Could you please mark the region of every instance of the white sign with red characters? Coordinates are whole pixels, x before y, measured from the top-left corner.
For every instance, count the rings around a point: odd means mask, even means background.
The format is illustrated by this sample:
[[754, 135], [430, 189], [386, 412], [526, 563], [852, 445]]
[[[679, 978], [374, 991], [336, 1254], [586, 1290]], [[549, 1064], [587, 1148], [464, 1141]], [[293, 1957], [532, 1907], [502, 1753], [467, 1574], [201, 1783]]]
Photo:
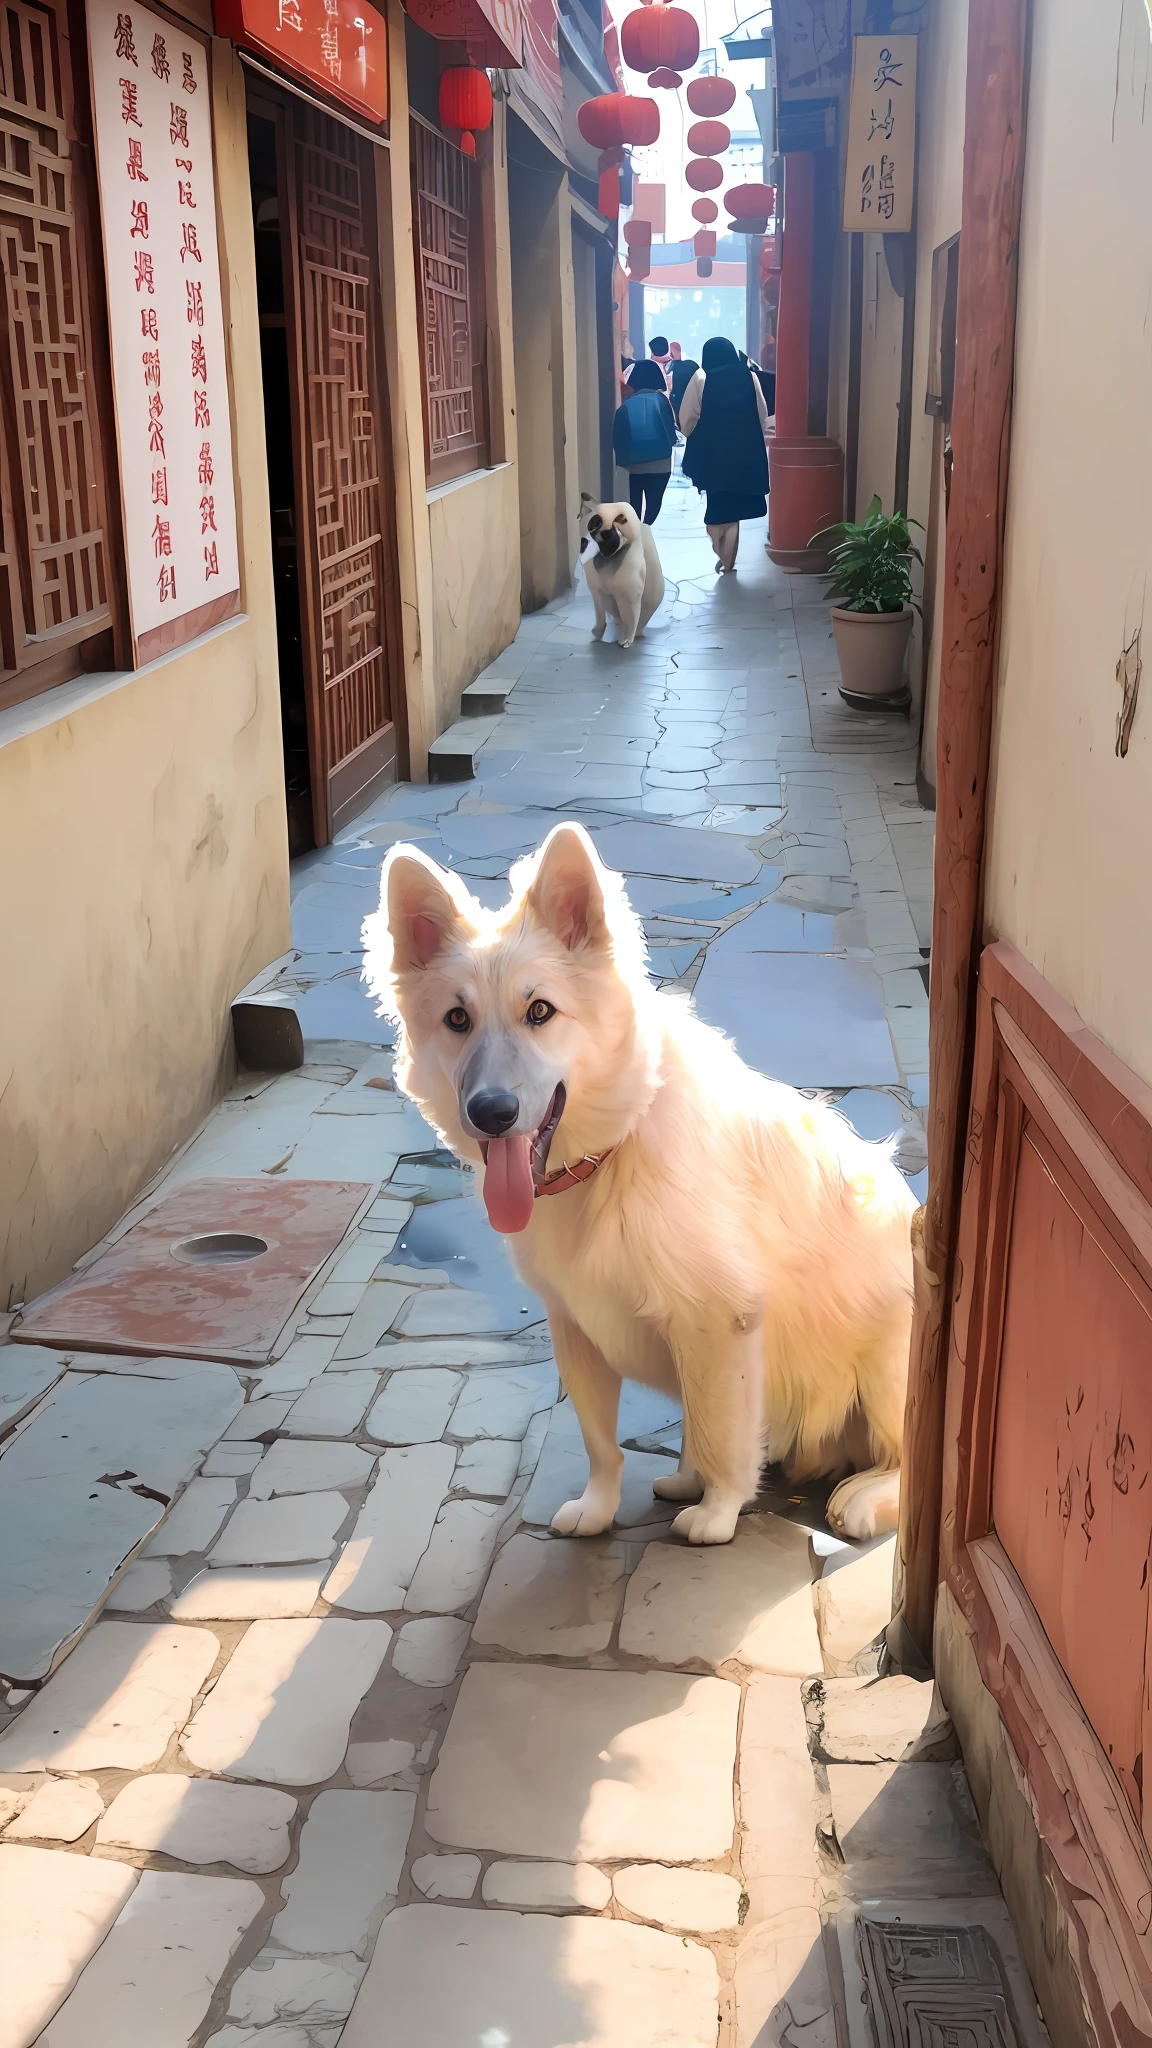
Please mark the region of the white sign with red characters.
[[[90, 54], [131, 616], [138, 661], [147, 660], [213, 621], [189, 617], [212, 605], [216, 619], [227, 614], [220, 602], [239, 588], [230, 416], [216, 223], [207, 53], [200, 39], [130, 0], [94, 0], [89, 11]], [[164, 631], [183, 619], [183, 632]]]

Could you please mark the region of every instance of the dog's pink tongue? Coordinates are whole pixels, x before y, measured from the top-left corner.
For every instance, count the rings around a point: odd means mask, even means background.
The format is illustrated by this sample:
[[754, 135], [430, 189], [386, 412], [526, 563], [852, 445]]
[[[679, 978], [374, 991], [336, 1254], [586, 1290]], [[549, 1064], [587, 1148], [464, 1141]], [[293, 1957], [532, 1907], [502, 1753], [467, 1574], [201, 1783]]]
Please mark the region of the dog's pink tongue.
[[503, 1234], [519, 1233], [526, 1228], [532, 1216], [534, 1192], [530, 1155], [531, 1137], [525, 1134], [489, 1140], [483, 1186], [483, 1195], [490, 1222], [497, 1231]]

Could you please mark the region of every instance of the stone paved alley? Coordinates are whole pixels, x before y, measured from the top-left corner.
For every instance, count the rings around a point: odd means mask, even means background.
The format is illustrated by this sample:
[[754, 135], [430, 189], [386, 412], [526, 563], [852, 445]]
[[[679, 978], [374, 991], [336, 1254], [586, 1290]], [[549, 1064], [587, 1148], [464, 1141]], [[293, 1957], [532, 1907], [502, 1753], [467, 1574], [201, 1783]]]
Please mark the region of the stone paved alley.
[[0, 1935], [8, 1944], [0, 2048], [612, 2048], [858, 2047], [902, 2039], [910, 1984], [929, 2032], [960, 2009], [981, 2040], [1045, 2040], [978, 1829], [952, 1733], [926, 1682], [883, 1672], [893, 1542], [856, 1551], [828, 1534], [820, 1491], [791, 1492], [773, 1472], [730, 1548], [689, 1552], [650, 1487], [679, 1448], [676, 1408], [643, 1388], [624, 1391], [625, 1497], [614, 1535], [581, 1543], [549, 1535], [551, 1513], [584, 1484], [580, 1433], [559, 1391], [542, 1310], [515, 1278], [462, 1170], [391, 1084], [389, 1040], [360, 983], [360, 929], [386, 848], [410, 838], [496, 905], [510, 864], [564, 814], [583, 819], [645, 920], [654, 975], [685, 988], [753, 1064], [804, 1088], [830, 1090], [863, 1135], [894, 1135], [913, 1185], [923, 1186], [931, 820], [918, 806], [908, 724], [844, 709], [820, 587], [771, 569], [757, 528], [745, 527], [738, 574], [715, 578], [694, 493], [674, 482], [659, 529], [669, 600], [633, 651], [592, 643], [585, 590], [533, 617], [470, 694], [479, 708], [437, 744], [442, 761], [475, 751], [475, 779], [398, 789], [297, 874], [294, 955], [266, 978], [261, 1001], [294, 1007], [306, 1038], [304, 1066], [279, 1076], [244, 1072], [206, 1125], [85, 1263], [86, 1272], [158, 1202], [206, 1177], [368, 1183], [358, 1214], [264, 1365], [181, 1356], [177, 1327], [164, 1358], [9, 1342], [0, 1349], [0, 1671]]

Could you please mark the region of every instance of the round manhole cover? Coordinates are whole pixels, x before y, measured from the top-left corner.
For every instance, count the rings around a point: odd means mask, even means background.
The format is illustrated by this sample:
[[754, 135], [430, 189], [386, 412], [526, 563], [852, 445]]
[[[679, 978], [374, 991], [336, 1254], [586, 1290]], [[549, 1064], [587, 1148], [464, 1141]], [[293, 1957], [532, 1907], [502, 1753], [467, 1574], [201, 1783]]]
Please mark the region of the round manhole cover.
[[270, 1249], [269, 1242], [261, 1236], [242, 1232], [221, 1231], [200, 1234], [189, 1237], [172, 1246], [173, 1255], [184, 1262], [215, 1265], [247, 1262], [260, 1257]]

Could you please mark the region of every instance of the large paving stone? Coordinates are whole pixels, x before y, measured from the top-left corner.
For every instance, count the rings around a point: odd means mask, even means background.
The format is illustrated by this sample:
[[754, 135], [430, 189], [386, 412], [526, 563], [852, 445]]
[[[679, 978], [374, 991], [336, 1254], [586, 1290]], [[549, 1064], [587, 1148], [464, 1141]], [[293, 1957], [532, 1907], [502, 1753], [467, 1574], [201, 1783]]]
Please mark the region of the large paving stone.
[[436, 1442], [443, 1436], [459, 1391], [464, 1383], [463, 1375], [439, 1369], [422, 1370], [417, 1368], [394, 1374], [370, 1411], [366, 1425], [367, 1433], [380, 1442], [401, 1445]]
[[718, 1932], [738, 1925], [741, 1889], [738, 1879], [721, 1873], [689, 1869], [672, 1869], [660, 1864], [636, 1864], [616, 1870], [611, 1887], [618, 1902], [637, 1917], [683, 1931]]
[[167, 1599], [171, 1590], [171, 1569], [166, 1560], [140, 1560], [133, 1563], [114, 1585], [105, 1604], [105, 1612], [139, 1613]]
[[103, 1768], [141, 1769], [160, 1760], [173, 1734], [182, 1727], [218, 1653], [218, 1639], [207, 1630], [170, 1625], [101, 1621], [84, 1636], [69, 1658], [0, 1738], [0, 1771], [85, 1771]]
[[669, 1544], [650, 1544], [629, 1583], [620, 1635], [621, 1650], [667, 1664], [738, 1662], [765, 1671], [803, 1676], [822, 1668], [811, 1589], [813, 1570], [809, 1540], [804, 1530], [770, 1515], [741, 1517], [732, 1543], [722, 1547], [674, 1547]]
[[[290, 2048], [310, 2048], [321, 2038], [317, 2030], [336, 2022], [336, 2033], [351, 2009], [364, 1969], [355, 1957], [339, 1957], [326, 1960], [289, 1957], [274, 1958], [263, 1952], [233, 1985], [228, 2010], [228, 2021], [244, 2023], [252, 2029], [269, 2031], [246, 2032], [233, 2038], [259, 2042], [265, 2048], [278, 2022], [299, 2023], [300, 2032]], [[213, 2038], [226, 2041], [227, 2034]]]
[[718, 2018], [716, 1965], [708, 1951], [681, 1938], [626, 1923], [587, 1917], [561, 1918], [421, 1905], [407, 1907], [388, 1916], [340, 2048], [378, 2048], [383, 2039], [419, 2043], [421, 2048], [460, 2048], [464, 2042], [513, 2043], [520, 2048], [715, 2048]]
[[745, 951], [734, 946], [742, 927], [738, 925], [711, 945], [693, 993], [697, 1012], [705, 1022], [718, 1026], [732, 1037], [742, 1058], [757, 1071], [798, 1087], [898, 1084], [900, 1080], [884, 1010], [882, 984], [871, 961], [819, 954]]
[[125, 2048], [125, 2043], [148, 2043], [148, 2048], [188, 2048], [207, 2010], [216, 1986], [245, 1932], [265, 1904], [263, 1890], [252, 1882], [147, 1869], [70, 1995], [40, 2037], [40, 2048]]
[[534, 1413], [553, 1404], [559, 1391], [556, 1369], [550, 1365], [537, 1365], [502, 1371], [489, 1371], [470, 1378], [453, 1411], [450, 1432], [453, 1439], [460, 1442], [485, 1438], [521, 1440]]
[[279, 1439], [271, 1445], [252, 1475], [247, 1498], [254, 1500], [363, 1485], [371, 1473], [375, 1462], [374, 1454], [351, 1443]]
[[641, 822], [625, 822], [592, 829], [597, 848], [606, 865], [632, 875], [670, 877], [725, 883], [747, 883], [755, 879], [761, 865], [758, 857], [742, 845], [720, 835]]
[[334, 1371], [328, 1370], [314, 1379], [290, 1409], [282, 1426], [289, 1436], [332, 1438], [351, 1435], [356, 1431], [379, 1384], [379, 1373], [366, 1370]]
[[15, 1680], [42, 1678], [98, 1608], [124, 1562], [161, 1519], [163, 1508], [238, 1412], [243, 1400], [237, 1376], [226, 1366], [185, 1363], [166, 1377], [130, 1374], [67, 1375], [0, 1459], [0, 1672]]
[[310, 1615], [319, 1597], [321, 1583], [328, 1568], [324, 1565], [289, 1565], [259, 1569], [236, 1567], [214, 1567], [195, 1576], [171, 1604], [172, 1618], [185, 1621], [227, 1619], [293, 1618]]
[[239, 1503], [209, 1556], [209, 1566], [249, 1566], [327, 1560], [335, 1546], [336, 1532], [350, 1513], [345, 1496], [334, 1491], [290, 1495], [274, 1499], [247, 1499]]
[[826, 1756], [836, 1761], [869, 1763], [908, 1760], [951, 1760], [956, 1738], [931, 1681], [918, 1681], [903, 1674], [872, 1680], [830, 1679], [825, 1682], [821, 1745]]
[[452, 1481], [456, 1452], [449, 1444], [391, 1448], [380, 1458], [375, 1482], [359, 1513], [352, 1532], [324, 1586], [324, 1597], [332, 1604], [360, 1613], [377, 1613], [400, 1609], [419, 1562], [428, 1546], [441, 1504]]
[[181, 1745], [191, 1764], [207, 1772], [294, 1786], [324, 1783], [343, 1761], [352, 1715], [371, 1684], [387, 1650], [391, 1632], [385, 1622], [330, 1619], [262, 1620], [253, 1623], [183, 1736]]
[[369, 1358], [404, 1306], [412, 1290], [408, 1285], [397, 1285], [394, 1281], [373, 1281], [366, 1288], [334, 1355], [337, 1363]]
[[404, 1677], [418, 1685], [439, 1687], [451, 1684], [471, 1631], [469, 1623], [453, 1616], [437, 1616], [407, 1621], [398, 1633], [393, 1651], [393, 1668]]
[[495, 1439], [470, 1442], [461, 1448], [453, 1478], [453, 1488], [474, 1497], [505, 1500], [510, 1492], [518, 1472], [521, 1453], [520, 1443]]
[[280, 1868], [289, 1854], [289, 1827], [296, 1810], [296, 1799], [271, 1787], [229, 1784], [166, 1771], [139, 1777], [124, 1786], [105, 1813], [96, 1833], [98, 1843], [144, 1852], [159, 1852], [183, 1862], [198, 1864], [226, 1863], [250, 1873], [267, 1873]]
[[522, 1909], [572, 1912], [582, 1910], [603, 1911], [612, 1897], [612, 1881], [593, 1865], [585, 1863], [539, 1863], [518, 1861], [492, 1863], [485, 1872], [482, 1893], [485, 1903]]
[[660, 1673], [578, 1671], [521, 1665], [479, 1664], [468, 1668], [430, 1785], [426, 1825], [432, 1839], [463, 1848], [486, 1848], [536, 1858], [598, 1861], [614, 1858], [683, 1862], [713, 1859], [729, 1852], [733, 1831], [732, 1783], [739, 1689], [721, 1680]]
[[620, 1610], [627, 1573], [624, 1546], [606, 1539], [575, 1542], [519, 1533], [503, 1547], [488, 1579], [474, 1628], [474, 1640], [528, 1656], [551, 1655], [576, 1659], [607, 1648]]
[[836, 2048], [838, 2038], [833, 2000], [823, 1948], [820, 1916], [811, 1906], [794, 1905], [777, 1910], [748, 1933], [737, 1951], [734, 1976], [735, 2034], [734, 2048], [791, 2048], [799, 2040], [809, 2048]]
[[0, 1847], [0, 1936], [3, 1942], [3, 1985], [0, 2039], [6, 2048], [30, 2048], [70, 1991], [136, 1886], [139, 1873], [125, 1865], [47, 1850], [13, 1845]]
[[896, 1538], [893, 1534], [862, 1551], [840, 1550], [827, 1560], [814, 1594], [824, 1672], [830, 1675], [851, 1674], [859, 1657], [891, 1620], [894, 1554]]
[[468, 1288], [416, 1288], [397, 1316], [393, 1326], [398, 1333], [410, 1337], [427, 1337], [479, 1333], [508, 1327], [506, 1319], [485, 1294]]
[[933, 1894], [937, 1896], [997, 1891], [996, 1881], [983, 1844], [962, 1766], [943, 1763], [913, 1762], [889, 1764], [831, 1764], [827, 1767], [835, 1833], [848, 1867], [844, 1881], [856, 1896]]
[[0, 1347], [0, 1436], [6, 1435], [61, 1377], [72, 1359], [71, 1353], [46, 1347], [4, 1343]]
[[404, 1600], [405, 1609], [413, 1613], [456, 1614], [472, 1603], [485, 1581], [505, 1511], [504, 1506], [471, 1499], [447, 1500], [439, 1514], [428, 1545], [417, 1567]]
[[819, 1873], [816, 1845], [818, 1816], [813, 1772], [807, 1744], [807, 1728], [799, 1686], [793, 1679], [757, 1674], [749, 1682], [742, 1719], [738, 1774], [740, 1819], [742, 1832], [741, 1865], [747, 1879], [794, 1880], [814, 1885]]
[[9, 1841], [36, 1840], [77, 1841], [104, 1812], [104, 1804], [94, 1780], [88, 1779], [52, 1779], [39, 1787], [21, 1813], [7, 1828], [4, 1838]]
[[481, 1859], [473, 1854], [426, 1854], [416, 1859], [411, 1866], [411, 1879], [423, 1895], [430, 1899], [465, 1900], [473, 1897], [481, 1867]]
[[365, 1954], [389, 1901], [397, 1893], [415, 1806], [415, 1793], [403, 1791], [332, 1790], [320, 1794], [313, 1802], [301, 1835], [299, 1862], [280, 1887], [286, 1902], [273, 1924], [271, 1939], [275, 1945], [302, 1955]]

